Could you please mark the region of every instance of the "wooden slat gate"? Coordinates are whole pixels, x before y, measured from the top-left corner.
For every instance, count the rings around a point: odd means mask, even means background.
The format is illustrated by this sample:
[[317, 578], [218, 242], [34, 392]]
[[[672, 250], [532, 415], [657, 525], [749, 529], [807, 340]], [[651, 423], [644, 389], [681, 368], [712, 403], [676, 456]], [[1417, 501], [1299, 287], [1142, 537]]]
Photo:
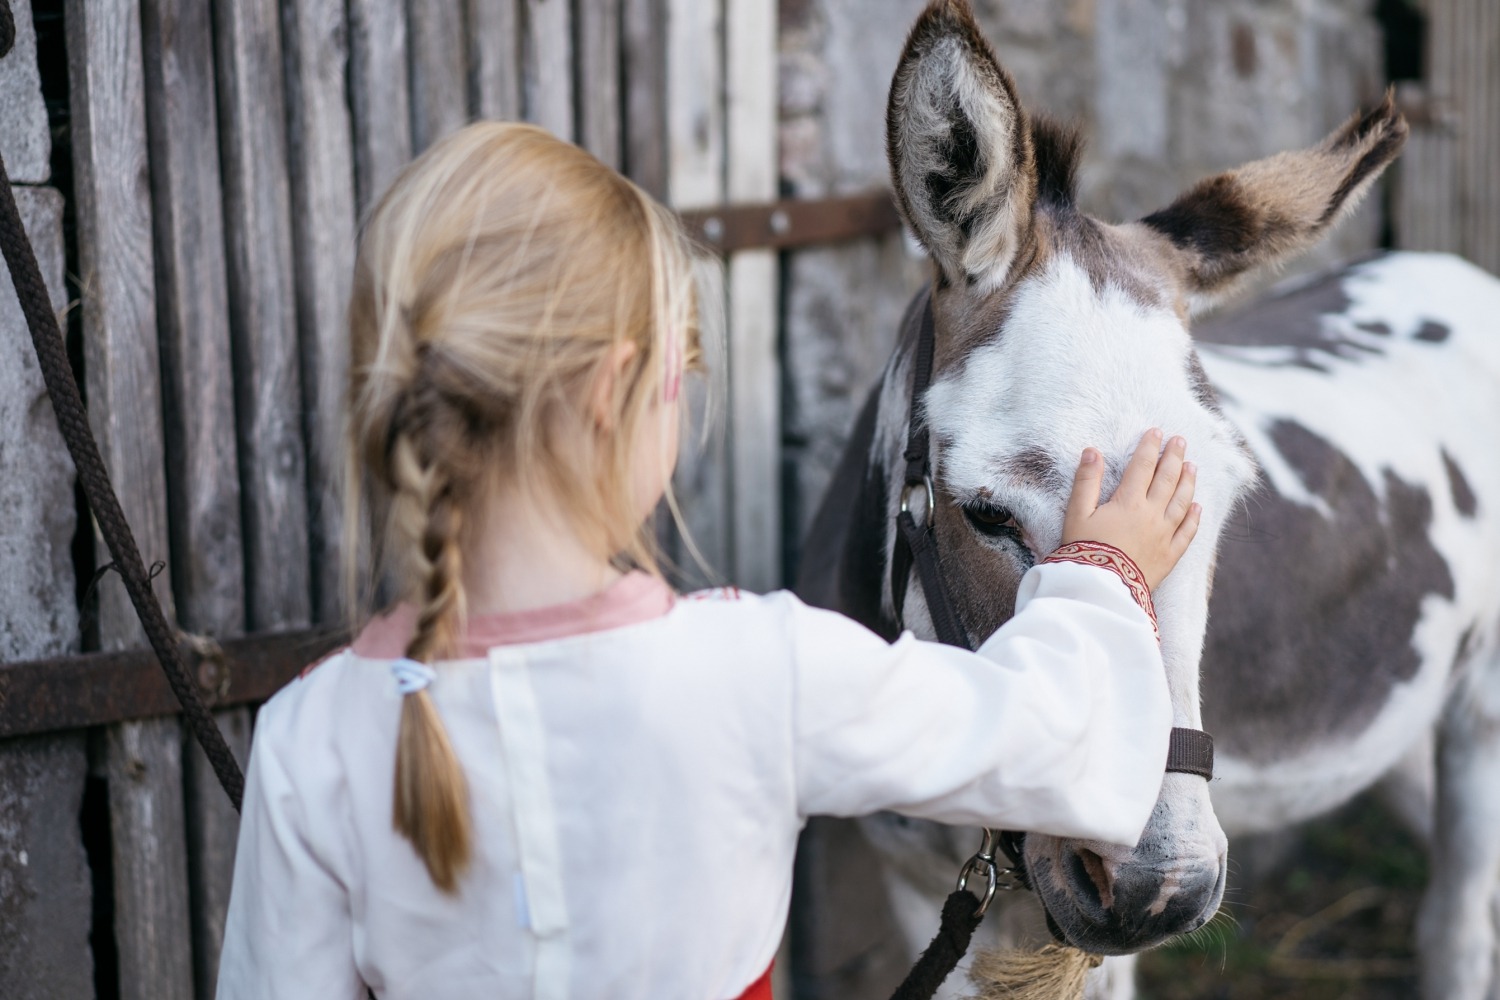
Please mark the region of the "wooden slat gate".
[[[578, 142], [681, 210], [776, 198], [776, 5], [762, 0], [175, 0], [37, 0], [32, 11], [48, 33], [37, 56], [25, 1], [14, 2], [24, 37], [11, 62], [67, 60], [52, 124], [70, 152], [72, 217], [76, 220], [76, 313], [73, 317], [94, 429], [146, 559], [161, 561], [156, 591], [184, 629], [225, 638], [339, 622], [337, 459], [340, 405], [347, 368], [343, 322], [357, 219], [405, 162], [444, 134], [475, 118], [526, 118]], [[113, 723], [98, 730], [88, 756], [107, 805], [107, 831], [93, 833], [94, 905], [48, 906], [42, 892], [90, 892], [74, 831], [35, 831], [31, 818], [80, 808], [85, 744], [77, 732], [0, 741], [0, 821], [21, 817], [0, 840], [10, 855], [46, 863], [1, 885], [19, 887], [0, 904], [0, 939], [55, 942], [39, 951], [0, 943], [0, 993], [9, 998], [99, 994], [155, 1000], [212, 996], [237, 824], [200, 751], [185, 744], [175, 717]], [[677, 490], [702, 553], [721, 578], [757, 590], [781, 585], [776, 252], [756, 247], [701, 268], [708, 315], [726, 317], [713, 365], [723, 380], [709, 402], [719, 419], [684, 457]], [[86, 612], [100, 650], [138, 647], [143, 641], [118, 581], [104, 575]], [[37, 238], [53, 281], [61, 278], [61, 198], [38, 187]], [[75, 619], [66, 613], [41, 642], [0, 645], [0, 660], [33, 659], [77, 650]], [[252, 730], [247, 706], [217, 713], [243, 763]], [[55, 486], [66, 506], [66, 473], [36, 462], [15, 472]], [[20, 85], [33, 127], [46, 130], [33, 68]], [[66, 555], [53, 554], [35, 582], [66, 580]], [[671, 554], [694, 583], [705, 578], [680, 542]], [[28, 439], [62, 452], [46, 421]], [[43, 163], [16, 181], [41, 185], [49, 179]], [[0, 312], [6, 338], [24, 329]]]
[[1456, 252], [1493, 273], [1500, 273], [1500, 116], [1500, 5], [1491, 0], [1431, 0], [1423, 6], [1428, 20], [1424, 80], [1402, 85], [1399, 95], [1413, 127], [1407, 149], [1397, 164], [1393, 204], [1393, 223], [1397, 244], [1406, 249]]

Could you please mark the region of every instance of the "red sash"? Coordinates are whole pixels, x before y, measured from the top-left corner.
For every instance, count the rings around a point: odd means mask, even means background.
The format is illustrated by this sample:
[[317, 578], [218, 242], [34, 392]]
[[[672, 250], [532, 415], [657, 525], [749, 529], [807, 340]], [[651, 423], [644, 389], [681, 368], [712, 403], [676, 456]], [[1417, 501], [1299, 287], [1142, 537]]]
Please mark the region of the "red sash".
[[763, 975], [746, 989], [737, 1000], [772, 1000], [771, 980], [773, 964], [768, 966]]

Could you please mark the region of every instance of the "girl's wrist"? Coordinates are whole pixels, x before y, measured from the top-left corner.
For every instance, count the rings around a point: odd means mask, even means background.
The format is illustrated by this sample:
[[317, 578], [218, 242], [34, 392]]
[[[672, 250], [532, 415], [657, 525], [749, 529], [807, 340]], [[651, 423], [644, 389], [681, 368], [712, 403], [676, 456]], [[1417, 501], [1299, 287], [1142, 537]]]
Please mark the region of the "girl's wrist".
[[1159, 629], [1150, 587], [1140, 568], [1126, 552], [1108, 543], [1086, 540], [1079, 540], [1063, 544], [1040, 561], [1044, 563], [1059, 563], [1068, 562], [1099, 567], [1114, 573], [1129, 590], [1132, 597], [1150, 619], [1153, 629], [1159, 639]]

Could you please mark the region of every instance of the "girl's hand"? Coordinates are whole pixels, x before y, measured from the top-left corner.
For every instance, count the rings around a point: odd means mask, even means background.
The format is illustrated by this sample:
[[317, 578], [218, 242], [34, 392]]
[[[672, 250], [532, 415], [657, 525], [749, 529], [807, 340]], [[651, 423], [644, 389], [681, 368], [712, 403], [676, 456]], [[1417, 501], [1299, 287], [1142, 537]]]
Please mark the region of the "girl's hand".
[[1186, 440], [1176, 435], [1161, 448], [1162, 431], [1155, 429], [1147, 432], [1128, 463], [1115, 494], [1104, 504], [1099, 504], [1104, 465], [1097, 449], [1087, 448], [1077, 471], [1065, 518], [1061, 543], [1089, 540], [1118, 547], [1134, 560], [1153, 591], [1175, 566], [1197, 532], [1202, 507], [1193, 501], [1197, 467], [1184, 460]]

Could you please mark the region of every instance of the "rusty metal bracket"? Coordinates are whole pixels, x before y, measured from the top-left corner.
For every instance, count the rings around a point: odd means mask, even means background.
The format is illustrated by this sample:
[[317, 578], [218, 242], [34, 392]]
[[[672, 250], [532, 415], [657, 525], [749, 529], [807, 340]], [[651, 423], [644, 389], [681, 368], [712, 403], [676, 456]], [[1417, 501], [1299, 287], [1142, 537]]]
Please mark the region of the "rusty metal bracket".
[[[129, 651], [84, 654], [50, 659], [0, 664], [0, 738], [88, 727], [96, 725], [180, 713], [180, 706], [150, 649], [134, 649]], [[185, 656], [190, 672], [206, 691], [208, 704], [221, 707], [264, 701], [307, 666], [348, 641], [346, 632], [330, 630], [306, 630], [225, 640], [220, 643], [185, 642]]]
[[726, 205], [703, 209], [681, 211], [679, 215], [690, 237], [703, 246], [719, 253], [729, 253], [751, 249], [785, 249], [834, 243], [854, 239], [882, 236], [900, 228], [901, 220], [889, 193], [883, 190], [852, 196], [802, 200], [791, 199], [770, 203]]

